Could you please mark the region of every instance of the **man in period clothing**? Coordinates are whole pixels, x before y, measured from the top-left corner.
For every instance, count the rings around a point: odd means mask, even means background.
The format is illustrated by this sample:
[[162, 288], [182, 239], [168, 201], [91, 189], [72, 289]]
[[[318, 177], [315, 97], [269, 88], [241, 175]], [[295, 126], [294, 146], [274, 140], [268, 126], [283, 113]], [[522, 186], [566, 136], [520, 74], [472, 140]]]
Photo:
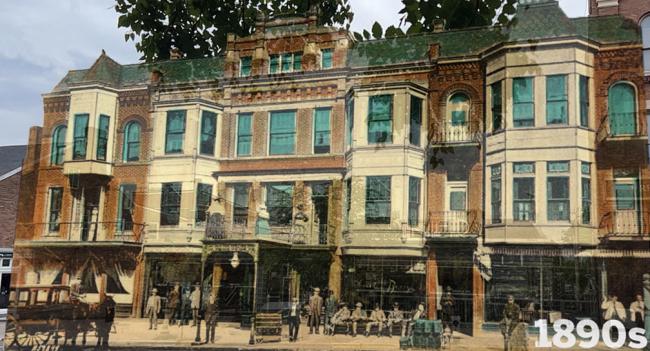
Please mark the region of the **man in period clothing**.
[[114, 321], [115, 315], [115, 308], [116, 304], [111, 295], [106, 295], [99, 307], [100, 311], [99, 317], [96, 322], [97, 336], [97, 341], [96, 348], [99, 349], [107, 350], [109, 346], [109, 337], [112, 326]]
[[633, 322], [636, 327], [644, 329], [645, 311], [645, 306], [642, 294], [636, 294], [635, 301], [631, 303], [629, 308], [630, 312], [630, 316], [631, 322]]
[[300, 323], [300, 309], [299, 299], [296, 297], [294, 297], [289, 307], [288, 315], [289, 333], [289, 342], [293, 342], [297, 341]]
[[455, 302], [452, 295], [452, 291], [451, 287], [447, 287], [447, 289], [441, 300], [441, 305], [443, 328], [448, 328], [453, 331], [452, 318], [454, 312], [454, 308]]
[[328, 327], [331, 323], [331, 319], [336, 312], [337, 310], [337, 303], [338, 305], [337, 297], [330, 291], [329, 295], [325, 301], [325, 317], [324, 321], [325, 329], [324, 331], [327, 335], [328, 331], [327, 325]]
[[423, 303], [419, 303], [417, 308], [413, 313], [410, 320], [409, 320], [407, 325], [409, 330], [407, 332], [410, 336], [411, 334], [414, 326], [417, 320], [424, 319], [426, 319], [425, 308], [424, 304]]
[[614, 319], [614, 320], [625, 321], [627, 316], [626, 315], [626, 311], [622, 303], [618, 299], [617, 295], [609, 295], [607, 299], [601, 304], [601, 308], [603, 312], [603, 320], [608, 321]]
[[147, 301], [145, 309], [145, 314], [149, 320], [149, 329], [157, 329], [157, 321], [158, 315], [161, 310], [161, 298], [157, 294], [158, 292], [156, 288], [154, 288], [151, 293]]
[[168, 294], [167, 299], [167, 307], [169, 314], [169, 325], [175, 325], [176, 319], [180, 317], [181, 307], [181, 297], [180, 284], [176, 283], [172, 291]]
[[319, 334], [320, 319], [322, 306], [323, 306], [323, 300], [320, 294], [320, 288], [315, 288], [312, 295], [309, 300], [309, 318], [308, 322], [309, 326], [309, 333], [313, 334], [315, 328], [316, 334]]
[[218, 312], [218, 308], [215, 295], [211, 293], [205, 308], [205, 312], [206, 334], [206, 343], [210, 342], [211, 343], [215, 343], [215, 332], [217, 324]]
[[501, 328], [501, 332], [504, 337], [504, 345], [506, 350], [509, 350], [510, 344], [510, 339], [513, 333], [519, 322], [520, 316], [521, 311], [519, 305], [516, 304], [513, 296], [508, 294], [507, 301], [504, 307], [503, 314], [503, 318], [500, 324]]
[[378, 330], [377, 331], [377, 336], [381, 336], [384, 326], [386, 322], [386, 317], [384, 311], [381, 309], [379, 304], [375, 304], [375, 307], [371, 314], [366, 325], [365, 337], [368, 337], [373, 326], [377, 326]]
[[201, 303], [200, 298], [201, 300], [201, 296], [200, 285], [196, 284], [194, 289], [190, 296], [191, 303], [190, 301], [191, 306], [193, 322], [192, 326], [196, 326], [199, 318], [199, 311]]
[[346, 326], [346, 333], [349, 333], [350, 325], [350, 319], [351, 315], [346, 303], [342, 302], [343, 303], [339, 303], [339, 310], [331, 317], [330, 324], [326, 327], [330, 328], [329, 335], [335, 335], [336, 326]]
[[357, 302], [355, 306], [355, 310], [353, 312], [352, 310], [351, 318], [350, 318], [352, 322], [352, 336], [356, 338], [358, 322], [367, 320], [367, 316], [366, 312], [362, 310], [363, 305], [361, 302]]
[[407, 321], [404, 319], [404, 315], [403, 311], [401, 311], [399, 307], [399, 303], [395, 302], [393, 305], [393, 309], [389, 313], [387, 321], [387, 326], [389, 333], [389, 337], [392, 337], [392, 328], [394, 324], [400, 324], [401, 326], [400, 334], [402, 337], [405, 336], [406, 330], [406, 325]]

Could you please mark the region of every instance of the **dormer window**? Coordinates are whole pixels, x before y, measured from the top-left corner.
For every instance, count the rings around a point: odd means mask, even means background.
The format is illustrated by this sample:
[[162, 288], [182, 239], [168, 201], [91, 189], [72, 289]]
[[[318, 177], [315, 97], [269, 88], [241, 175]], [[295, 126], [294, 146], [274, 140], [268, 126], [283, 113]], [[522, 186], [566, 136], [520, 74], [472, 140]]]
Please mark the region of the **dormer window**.
[[252, 65], [252, 57], [248, 56], [246, 57], [242, 57], [240, 60], [240, 77], [248, 77], [251, 75]]
[[290, 53], [270, 55], [269, 70], [269, 74], [285, 73], [301, 71], [302, 69], [302, 52], [297, 52], [295, 53]]

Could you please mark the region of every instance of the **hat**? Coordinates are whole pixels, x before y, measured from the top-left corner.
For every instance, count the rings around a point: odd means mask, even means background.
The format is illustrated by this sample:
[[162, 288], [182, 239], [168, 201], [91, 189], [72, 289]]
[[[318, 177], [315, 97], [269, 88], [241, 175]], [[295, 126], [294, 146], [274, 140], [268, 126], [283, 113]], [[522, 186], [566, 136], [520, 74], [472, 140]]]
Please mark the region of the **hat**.
[[361, 302], [357, 302], [355, 306], [358, 307], [363, 307], [363, 304]]
[[344, 302], [341, 302], [337, 305], [340, 307], [346, 306], [348, 305]]
[[320, 292], [320, 290], [317, 286], [315, 289], [314, 287], [314, 292]]
[[152, 291], [153, 293], [157, 293], [159, 291], [155, 288], [153, 288]]
[[398, 302], [394, 302], [393, 306], [395, 307], [399, 307], [399, 303]]

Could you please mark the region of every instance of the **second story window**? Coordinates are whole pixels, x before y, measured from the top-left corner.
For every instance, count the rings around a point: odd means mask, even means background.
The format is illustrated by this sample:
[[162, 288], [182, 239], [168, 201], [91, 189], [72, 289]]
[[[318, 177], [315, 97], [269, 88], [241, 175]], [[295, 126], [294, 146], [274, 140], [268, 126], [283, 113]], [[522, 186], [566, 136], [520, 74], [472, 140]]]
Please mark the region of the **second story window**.
[[449, 99], [449, 119], [451, 126], [456, 127], [467, 126], [468, 122], [468, 118], [470, 106], [469, 103], [469, 99], [467, 95], [463, 93], [454, 93]]
[[378, 95], [369, 97], [368, 126], [368, 143], [392, 143], [392, 115], [393, 95]]
[[354, 123], [354, 100], [350, 98], [346, 100], [346, 142], [348, 147], [352, 146], [353, 135]]
[[133, 230], [133, 224], [134, 200], [136, 185], [132, 184], [122, 184], [119, 189], [118, 202], [118, 207], [117, 230], [121, 232]]
[[581, 75], [579, 79], [580, 117], [580, 126], [585, 127], [589, 127], [589, 119], [590, 101], [589, 82], [589, 78]]
[[61, 212], [62, 207], [63, 191], [63, 187], [53, 187], [49, 189], [49, 200], [48, 223], [48, 232], [58, 232], [60, 228]]
[[646, 74], [650, 73], [650, 16], [646, 16], [640, 23], [641, 30], [642, 34], [643, 52], [643, 57], [644, 67]]
[[546, 112], [547, 124], [566, 124], [568, 120], [567, 114], [568, 108], [567, 77], [566, 75], [556, 75], [546, 77]]
[[322, 56], [321, 57], [321, 68], [324, 69], [329, 69], [333, 67], [333, 49], [322, 49], [321, 52]]
[[330, 124], [331, 110], [330, 108], [320, 108], [315, 110], [314, 117], [314, 154], [325, 154], [330, 152], [330, 146], [331, 128]]
[[251, 155], [252, 147], [251, 149], [252, 137], [252, 114], [248, 113], [244, 113], [242, 114], [238, 114], [237, 127], [237, 156], [247, 156]]
[[233, 225], [237, 225], [246, 226], [248, 221], [249, 197], [249, 184], [235, 184], [233, 187]]
[[89, 114], [78, 114], [74, 116], [73, 145], [73, 160], [84, 160], [86, 157], [87, 144], [88, 124]]
[[408, 200], [409, 204], [408, 213], [408, 222], [409, 226], [418, 226], [419, 222], [420, 194], [421, 180], [415, 177], [409, 177], [409, 187]]
[[291, 225], [293, 217], [293, 205], [292, 201], [293, 195], [293, 185], [291, 184], [279, 183], [281, 184], [266, 184], [266, 205], [269, 216], [269, 224], [276, 226], [286, 226]]
[[195, 224], [200, 225], [205, 224], [207, 217], [207, 211], [211, 203], [212, 193], [212, 185], [208, 184], [199, 183], [197, 187], [196, 200]]
[[105, 115], [100, 115], [98, 123], [97, 134], [98, 132], [97, 141], [97, 145], [96, 156], [97, 160], [105, 161], [107, 156], [108, 138], [109, 133], [109, 129], [110, 117]]
[[51, 154], [50, 158], [51, 164], [55, 165], [59, 165], [63, 163], [64, 158], [65, 146], [65, 141], [67, 129], [66, 126], [59, 126], [54, 129], [52, 134], [51, 149]]
[[200, 149], [201, 154], [213, 156], [215, 149], [216, 129], [217, 117], [216, 113], [208, 111], [202, 111], [201, 122]]
[[123, 161], [128, 162], [133, 162], [139, 160], [140, 150], [140, 137], [141, 127], [138, 122], [131, 122], [125, 127], [124, 136]]
[[295, 153], [295, 136], [296, 132], [295, 127], [295, 111], [281, 111], [279, 112], [271, 112], [270, 116], [269, 141], [269, 155], [289, 155]]
[[252, 59], [251, 55], [246, 57], [242, 57], [240, 60], [240, 69], [239, 76], [242, 77], [248, 77], [251, 75], [252, 67]]
[[569, 162], [565, 161], [559, 162], [547, 162], [547, 171], [548, 175], [547, 180], [547, 215], [549, 221], [569, 221], [569, 216], [570, 203], [569, 196], [569, 178], [568, 174], [569, 170]]
[[513, 79], [513, 123], [514, 127], [530, 127], [534, 126], [535, 113], [534, 112], [535, 108], [534, 99], [534, 85], [532, 77], [526, 77], [524, 78], [517, 78]]
[[500, 81], [491, 85], [492, 98], [491, 103], [492, 101], [492, 130], [493, 132], [501, 130], [503, 127], [503, 100], [502, 87], [503, 85], [501, 81]]
[[175, 226], [179, 224], [180, 217], [181, 199], [182, 184], [179, 182], [174, 182], [172, 183], [163, 183], [162, 186], [161, 200], [160, 217], [160, 226]]
[[183, 153], [183, 144], [185, 132], [186, 110], [167, 111], [165, 146], [165, 154]]
[[491, 180], [490, 185], [491, 207], [491, 220], [492, 224], [498, 224], [502, 222], [502, 195], [501, 191], [502, 187], [502, 176], [501, 172], [502, 170], [501, 165], [495, 165], [491, 167]]
[[582, 185], [581, 183], [582, 215], [581, 213], [582, 224], [591, 224], [591, 164], [586, 162], [582, 162], [581, 165]]
[[411, 95], [410, 100], [409, 137], [409, 141], [411, 145], [420, 146], [420, 142], [422, 121], [422, 99]]
[[534, 163], [514, 163], [513, 166], [514, 175], [513, 182], [513, 219], [516, 221], [535, 221], [535, 167]]
[[623, 135], [634, 135], [636, 132], [636, 95], [634, 87], [630, 84], [626, 82], [615, 83], [609, 90], [608, 99], [608, 113], [610, 132], [612, 136]]
[[366, 178], [366, 193], [365, 214], [366, 224], [390, 224], [391, 220], [391, 177], [387, 176], [371, 176]]

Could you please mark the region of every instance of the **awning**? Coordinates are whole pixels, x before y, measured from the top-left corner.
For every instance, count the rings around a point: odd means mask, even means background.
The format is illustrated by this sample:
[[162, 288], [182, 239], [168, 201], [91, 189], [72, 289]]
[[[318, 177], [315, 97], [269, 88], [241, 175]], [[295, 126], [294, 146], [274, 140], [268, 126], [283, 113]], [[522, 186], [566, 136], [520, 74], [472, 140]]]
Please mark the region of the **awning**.
[[650, 258], [650, 250], [615, 249], [585, 249], [563, 248], [541, 248], [519, 247], [486, 247], [482, 248], [484, 253], [492, 255], [527, 256], [558, 257], [584, 257], [607, 258]]
[[650, 250], [632, 250], [610, 249], [591, 249], [587, 250], [584, 250], [578, 254], [578, 257], [588, 257], [611, 258], [650, 258]]

